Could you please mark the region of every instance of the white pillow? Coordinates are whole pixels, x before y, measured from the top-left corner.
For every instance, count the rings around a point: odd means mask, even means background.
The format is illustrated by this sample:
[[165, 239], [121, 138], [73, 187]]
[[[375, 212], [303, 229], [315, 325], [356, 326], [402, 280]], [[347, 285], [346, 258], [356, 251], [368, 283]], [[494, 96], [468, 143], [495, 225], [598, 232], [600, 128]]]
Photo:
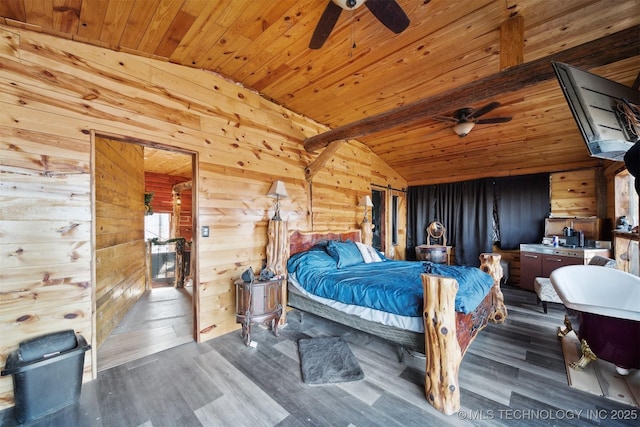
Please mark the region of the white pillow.
[[382, 262], [381, 258], [377, 252], [372, 246], [364, 244], [360, 242], [355, 242], [362, 256], [365, 263]]
[[357, 247], [360, 252], [363, 259], [365, 263], [371, 263], [372, 259], [367, 249], [367, 245], [364, 244], [360, 242], [355, 242]]

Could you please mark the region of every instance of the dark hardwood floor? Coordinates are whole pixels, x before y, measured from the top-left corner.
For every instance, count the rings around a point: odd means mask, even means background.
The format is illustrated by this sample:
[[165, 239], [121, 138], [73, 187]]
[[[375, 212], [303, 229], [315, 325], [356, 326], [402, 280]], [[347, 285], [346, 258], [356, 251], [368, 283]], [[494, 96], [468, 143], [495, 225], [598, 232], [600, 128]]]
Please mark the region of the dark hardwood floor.
[[[80, 400], [77, 404], [31, 424], [38, 426], [356, 426], [563, 425], [639, 425], [640, 414], [637, 408], [568, 387], [562, 350], [556, 334], [564, 315], [564, 307], [551, 304], [547, 315], [536, 303], [535, 294], [515, 288], [507, 288], [503, 290], [510, 315], [505, 324], [488, 326], [471, 345], [461, 365], [460, 376], [462, 409], [457, 415], [445, 416], [433, 409], [425, 400], [423, 388], [425, 360], [408, 354], [403, 365], [397, 361], [397, 351], [392, 345], [368, 335], [307, 314], [301, 324], [299, 311], [290, 312], [287, 324], [276, 338], [265, 328], [253, 326], [252, 339], [258, 343], [256, 348], [246, 347], [236, 331], [202, 344], [191, 342], [100, 371], [96, 380], [83, 384]], [[301, 338], [325, 335], [341, 336], [346, 339], [365, 373], [364, 380], [349, 383], [310, 386], [302, 383], [296, 341]], [[12, 408], [0, 413], [0, 421], [3, 426], [16, 425]]]

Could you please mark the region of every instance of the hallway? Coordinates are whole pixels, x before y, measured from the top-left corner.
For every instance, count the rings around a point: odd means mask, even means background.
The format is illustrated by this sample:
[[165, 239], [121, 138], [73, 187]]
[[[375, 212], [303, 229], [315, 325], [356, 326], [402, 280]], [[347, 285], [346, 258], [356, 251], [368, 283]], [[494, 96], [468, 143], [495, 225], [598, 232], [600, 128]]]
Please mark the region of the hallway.
[[102, 371], [149, 355], [193, 341], [193, 316], [192, 287], [177, 288], [167, 286], [165, 287], [154, 287], [152, 291], [147, 291], [125, 316], [122, 321], [105, 341], [98, 351], [98, 370]]

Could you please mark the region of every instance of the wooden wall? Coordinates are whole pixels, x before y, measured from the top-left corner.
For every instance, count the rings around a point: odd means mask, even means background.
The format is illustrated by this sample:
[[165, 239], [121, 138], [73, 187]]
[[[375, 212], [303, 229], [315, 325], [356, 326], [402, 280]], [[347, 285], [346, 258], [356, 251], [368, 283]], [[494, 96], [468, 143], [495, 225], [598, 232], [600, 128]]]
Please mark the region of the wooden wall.
[[[91, 132], [116, 140], [178, 148], [196, 156], [193, 206], [196, 230], [205, 225], [210, 227], [210, 238], [201, 238], [194, 232], [195, 265], [195, 339], [201, 342], [236, 329], [233, 282], [248, 265], [259, 271], [264, 263], [268, 219], [273, 213], [273, 199], [265, 196], [273, 180], [284, 180], [290, 197], [282, 201], [281, 212], [290, 229], [356, 228], [362, 212], [357, 206], [359, 196], [371, 191], [371, 183], [398, 188], [407, 187], [403, 179], [360, 143], [347, 141], [309, 183], [304, 170], [317, 157], [303, 150], [303, 139], [326, 129], [322, 126], [272, 103], [262, 97], [212, 73], [107, 50], [20, 29], [0, 26], [0, 157], [2, 216], [0, 220], [0, 245], [3, 253], [0, 263], [0, 365], [4, 366], [6, 355], [25, 339], [64, 328], [74, 329], [92, 343], [98, 338], [97, 325], [92, 321], [91, 310], [100, 291], [93, 279], [92, 259], [99, 263], [97, 221], [93, 214], [91, 161]], [[0, 378], [0, 410], [13, 404], [12, 380], [7, 377]], [[96, 373], [96, 347], [86, 357], [86, 370]]]
[[144, 192], [143, 147], [139, 145], [110, 140], [96, 136], [94, 145], [95, 225], [95, 257], [96, 261], [95, 300], [95, 311], [96, 315], [94, 348], [99, 348], [103, 342], [124, 317], [128, 311], [145, 291], [145, 258], [146, 248], [144, 238]]
[[[173, 214], [173, 196], [172, 192], [173, 186], [190, 180], [182, 177], [146, 172], [144, 178], [145, 192], [153, 192], [154, 196], [151, 205], [154, 213], [169, 213]], [[181, 192], [181, 199], [179, 225], [179, 232], [177, 237], [183, 237], [189, 243], [193, 237], [192, 215], [193, 215], [192, 191], [189, 189]]]
[[607, 214], [605, 210], [599, 210], [597, 194], [602, 191], [606, 191], [606, 188], [601, 188], [598, 179], [601, 172], [598, 167], [589, 169], [577, 170], [565, 172], [553, 173], [550, 179], [551, 213], [553, 217], [587, 217], [598, 216], [602, 217]]

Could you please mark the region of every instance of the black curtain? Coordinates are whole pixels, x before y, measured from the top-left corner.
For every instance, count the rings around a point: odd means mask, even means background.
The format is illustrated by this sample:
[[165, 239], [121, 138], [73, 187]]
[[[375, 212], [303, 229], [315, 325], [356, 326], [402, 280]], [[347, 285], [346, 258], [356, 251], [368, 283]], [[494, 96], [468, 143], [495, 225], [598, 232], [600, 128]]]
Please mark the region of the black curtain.
[[455, 257], [459, 264], [476, 266], [480, 265], [479, 257], [480, 253], [492, 251], [493, 201], [492, 181], [488, 179], [460, 183], [463, 197], [461, 207], [459, 230], [455, 238]]
[[426, 227], [433, 221], [436, 216], [435, 209], [436, 195], [436, 186], [420, 186], [416, 187], [409, 187], [407, 193], [407, 239], [406, 258], [409, 260], [416, 260], [415, 253], [415, 246], [426, 243]]
[[501, 249], [518, 249], [520, 243], [541, 243], [544, 232], [544, 218], [548, 216], [550, 211], [549, 174], [537, 174], [521, 176], [500, 178], [495, 180], [495, 193], [500, 241], [499, 245]]
[[440, 221], [447, 230], [447, 243], [456, 247], [456, 260], [458, 264], [475, 266], [479, 266], [479, 254], [483, 252], [490, 252], [492, 247], [492, 228], [493, 196], [491, 180], [483, 180], [415, 187], [409, 187], [407, 198], [408, 209], [407, 230], [407, 259], [415, 259], [415, 246], [426, 243], [427, 237], [426, 228], [433, 221]]

